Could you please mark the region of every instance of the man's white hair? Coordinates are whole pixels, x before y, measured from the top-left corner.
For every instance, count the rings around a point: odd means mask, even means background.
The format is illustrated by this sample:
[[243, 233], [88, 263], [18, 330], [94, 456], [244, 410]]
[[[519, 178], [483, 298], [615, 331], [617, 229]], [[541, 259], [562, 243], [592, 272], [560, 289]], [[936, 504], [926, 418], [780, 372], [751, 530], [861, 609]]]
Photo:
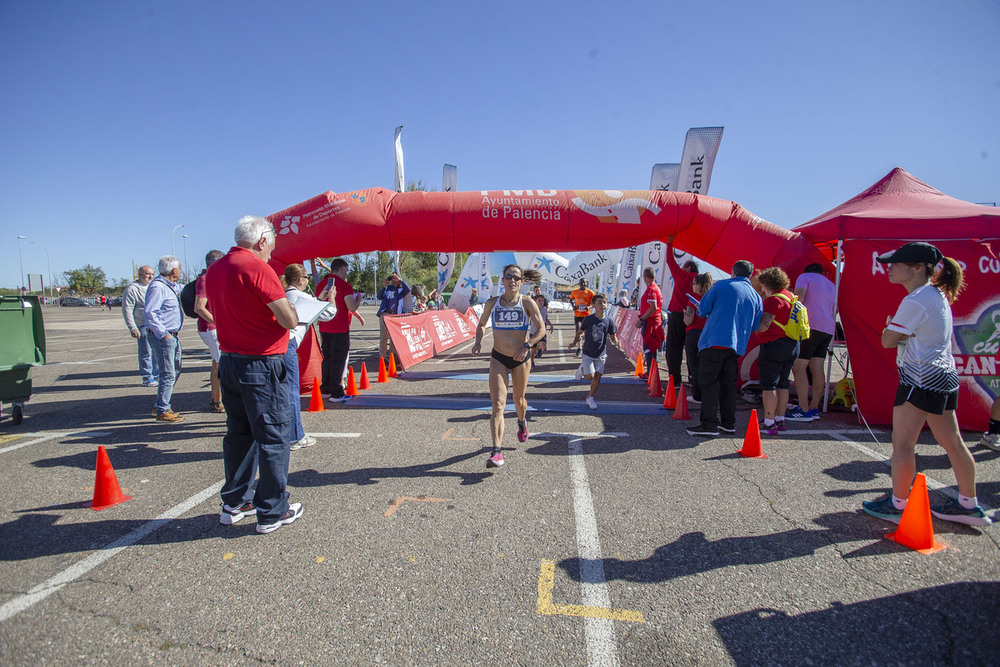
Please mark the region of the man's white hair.
[[165, 276], [171, 273], [176, 268], [180, 268], [181, 264], [177, 257], [171, 255], [167, 255], [160, 258], [158, 264], [158, 268], [159, 274]]
[[261, 217], [248, 215], [240, 219], [237, 224], [234, 235], [236, 244], [242, 247], [251, 247], [258, 242], [265, 233], [271, 232], [275, 231], [271, 222]]

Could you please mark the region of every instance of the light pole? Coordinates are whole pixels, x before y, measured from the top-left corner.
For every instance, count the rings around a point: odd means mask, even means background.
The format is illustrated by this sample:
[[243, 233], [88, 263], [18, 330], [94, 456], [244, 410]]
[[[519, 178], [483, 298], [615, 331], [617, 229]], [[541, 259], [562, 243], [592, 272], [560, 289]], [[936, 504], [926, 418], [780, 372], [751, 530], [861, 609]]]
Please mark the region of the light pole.
[[[38, 245], [43, 248], [46, 254], [47, 258], [48, 277], [49, 291], [50, 302], [52, 297], [51, 267], [50, 258], [49, 252], [45, 246], [39, 243], [34, 241], [30, 241], [31, 244]], [[44, 291], [43, 294], [44, 297]]]
[[174, 234], [177, 229], [185, 227], [185, 224], [177, 224], [173, 229], [171, 235], [171, 255], [175, 257], [174, 248]]
[[18, 242], [18, 246], [20, 265], [21, 292], [23, 296], [24, 288], [24, 282], [23, 259], [21, 249], [21, 241], [27, 238], [22, 235], [17, 235]]
[[184, 252], [184, 270], [185, 278], [189, 280], [190, 278], [189, 269], [186, 250], [186, 241], [189, 237], [189, 235], [185, 234], [182, 236]]

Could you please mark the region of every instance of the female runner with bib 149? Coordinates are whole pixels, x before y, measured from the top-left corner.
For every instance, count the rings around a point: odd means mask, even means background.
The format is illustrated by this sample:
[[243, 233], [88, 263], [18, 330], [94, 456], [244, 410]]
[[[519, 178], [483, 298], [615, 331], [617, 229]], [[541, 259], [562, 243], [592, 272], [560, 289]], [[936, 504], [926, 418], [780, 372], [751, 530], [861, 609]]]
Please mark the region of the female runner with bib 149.
[[[503, 290], [501, 296], [491, 298], [485, 303], [476, 333], [476, 341], [471, 350], [474, 355], [479, 355], [486, 325], [492, 315], [493, 343], [489, 372], [489, 384], [492, 402], [491, 424], [492, 452], [486, 463], [487, 468], [504, 466], [501, 444], [504, 428], [504, 416], [508, 387], [508, 372], [511, 378], [513, 398], [518, 421], [518, 441], [525, 442], [528, 438], [526, 417], [527, 403], [525, 395], [530, 370], [529, 353], [546, 332], [538, 306], [529, 296], [519, 293], [525, 279], [533, 282], [541, 279], [541, 274], [533, 270], [524, 271], [514, 263], [505, 267], [502, 274]], [[534, 334], [529, 335], [529, 322], [534, 324]]]

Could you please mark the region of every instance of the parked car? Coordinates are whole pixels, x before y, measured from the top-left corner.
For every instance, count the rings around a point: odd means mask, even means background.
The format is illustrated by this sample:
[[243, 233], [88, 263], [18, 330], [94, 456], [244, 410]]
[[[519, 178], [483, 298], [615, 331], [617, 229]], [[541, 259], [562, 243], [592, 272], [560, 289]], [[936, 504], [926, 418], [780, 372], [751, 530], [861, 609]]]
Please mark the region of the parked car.
[[122, 299], [119, 297], [108, 298], [108, 307], [120, 307], [122, 304]]
[[62, 297], [60, 300], [60, 305], [64, 307], [69, 306], [89, 307], [92, 305], [85, 300], [75, 297]]

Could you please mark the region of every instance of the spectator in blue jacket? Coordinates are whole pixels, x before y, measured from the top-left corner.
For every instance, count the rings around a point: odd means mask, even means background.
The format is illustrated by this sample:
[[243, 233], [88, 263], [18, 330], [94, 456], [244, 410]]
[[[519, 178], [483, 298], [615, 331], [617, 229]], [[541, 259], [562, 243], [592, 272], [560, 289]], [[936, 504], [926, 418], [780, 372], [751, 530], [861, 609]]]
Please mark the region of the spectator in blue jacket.
[[734, 265], [731, 278], [716, 282], [700, 302], [697, 314], [707, 319], [699, 341], [699, 382], [702, 399], [700, 424], [686, 430], [689, 434], [700, 436], [717, 436], [721, 430], [727, 433], [735, 433], [735, 417], [737, 400], [738, 358], [745, 353], [751, 334], [759, 328], [763, 310], [762, 298], [749, 281], [754, 269], [752, 262], [741, 260]]
[[377, 314], [380, 320], [380, 353], [383, 358], [387, 355], [390, 343], [388, 331], [383, 315], [387, 314], [391, 315], [402, 314], [403, 298], [410, 293], [410, 288], [400, 277], [397, 273], [393, 272], [384, 280], [384, 285], [377, 293], [380, 303]]

